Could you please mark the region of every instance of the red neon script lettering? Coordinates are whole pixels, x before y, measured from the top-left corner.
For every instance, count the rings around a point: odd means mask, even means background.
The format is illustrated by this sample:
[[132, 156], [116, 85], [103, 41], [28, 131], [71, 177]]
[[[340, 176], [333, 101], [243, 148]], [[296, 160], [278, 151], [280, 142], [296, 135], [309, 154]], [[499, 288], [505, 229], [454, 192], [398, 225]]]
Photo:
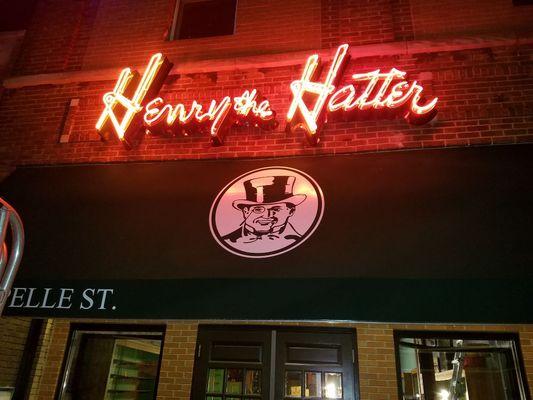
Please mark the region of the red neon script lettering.
[[[146, 69], [139, 81], [139, 74], [129, 68], [123, 69], [113, 91], [104, 94], [103, 99], [105, 107], [95, 126], [98, 132], [104, 139], [108, 139], [112, 130], [118, 138], [130, 147], [137, 141], [140, 124], [139, 113], [143, 107], [160, 89], [164, 80], [170, 71], [172, 65], [160, 52], [152, 56]], [[122, 109], [116, 110], [117, 105], [122, 106]], [[132, 90], [136, 83], [137, 85], [136, 90]]]
[[257, 90], [245, 90], [242, 95], [232, 98], [226, 96], [219, 102], [212, 100], [206, 112], [201, 104], [194, 100], [188, 112], [184, 104], [169, 105], [164, 103], [163, 99], [158, 97], [147, 104], [144, 116], [144, 122], [147, 127], [154, 127], [164, 124], [175, 131], [193, 130], [198, 131], [208, 130], [214, 144], [222, 144], [225, 132], [232, 124], [240, 124], [244, 122], [266, 129], [271, 129], [275, 127], [275, 113], [271, 110], [268, 100], [263, 100], [258, 103], [259, 96]]
[[[105, 107], [96, 124], [96, 129], [104, 139], [109, 139], [113, 134], [130, 147], [138, 142], [143, 132], [143, 127], [154, 128], [154, 131], [177, 132], [209, 132], [212, 142], [217, 145], [222, 144], [225, 132], [231, 125], [251, 125], [266, 129], [274, 129], [277, 125], [275, 118], [275, 112], [271, 110], [269, 101], [261, 98], [257, 90], [246, 90], [239, 96], [232, 98], [226, 96], [219, 102], [212, 100], [207, 110], [194, 99], [188, 111], [184, 104], [170, 105], [165, 103], [161, 97], [155, 97], [161, 88], [172, 66], [161, 53], [152, 56], [142, 78], [134, 71], [129, 68], [122, 70], [114, 89], [103, 96], [103, 100]], [[167, 129], [160, 129], [160, 125], [166, 125]], [[144, 108], [144, 116], [140, 114]]]
[[[348, 59], [348, 44], [343, 44], [338, 48], [325, 79], [323, 83], [317, 82], [319, 58], [316, 54], [309, 57], [303, 71], [301, 79], [292, 82], [291, 87], [293, 98], [287, 114], [288, 127], [292, 130], [303, 130], [311, 143], [316, 144], [319, 140], [319, 130], [326, 120], [327, 113], [333, 114], [339, 111], [349, 112], [356, 111], [361, 113], [365, 112], [369, 113], [375, 110], [389, 109], [402, 116], [410, 123], [424, 123], [434, 118], [436, 110], [437, 97], [426, 103], [422, 97], [423, 87], [415, 81], [409, 83], [405, 78], [406, 72], [393, 68], [389, 71], [384, 73], [378, 70], [360, 74], [353, 74], [352, 78], [355, 82], [367, 85], [358, 91], [359, 85], [350, 84], [337, 89], [336, 84], [339, 74]], [[308, 103], [314, 104], [312, 108], [308, 108]]]
[[[250, 125], [272, 130], [278, 125], [268, 100], [262, 98], [256, 89], [246, 90], [238, 97], [225, 96], [220, 101], [212, 100], [206, 108], [194, 99], [188, 109], [182, 102], [175, 105], [166, 104], [161, 97], [156, 97], [173, 65], [160, 53], [152, 56], [142, 76], [129, 68], [122, 70], [113, 90], [103, 96], [104, 109], [96, 124], [97, 131], [105, 139], [115, 136], [130, 147], [137, 144], [146, 127], [155, 133], [160, 132], [175, 134], [179, 132], [186, 134], [197, 132], [209, 134], [214, 145], [222, 144], [225, 134], [232, 125]], [[319, 142], [319, 132], [329, 117], [350, 117], [403, 116], [409, 123], [418, 124], [430, 121], [436, 114], [437, 97], [427, 102], [422, 95], [423, 87], [416, 81], [409, 82], [406, 78], [406, 72], [393, 68], [385, 72], [378, 69], [370, 72], [353, 74], [351, 78], [353, 82], [339, 88], [338, 84], [349, 57], [347, 43], [339, 46], [323, 81], [320, 81], [320, 58], [318, 54], [311, 55], [305, 64], [301, 78], [292, 82], [290, 88], [293, 98], [287, 113], [287, 126], [291, 131], [303, 130], [312, 145]]]

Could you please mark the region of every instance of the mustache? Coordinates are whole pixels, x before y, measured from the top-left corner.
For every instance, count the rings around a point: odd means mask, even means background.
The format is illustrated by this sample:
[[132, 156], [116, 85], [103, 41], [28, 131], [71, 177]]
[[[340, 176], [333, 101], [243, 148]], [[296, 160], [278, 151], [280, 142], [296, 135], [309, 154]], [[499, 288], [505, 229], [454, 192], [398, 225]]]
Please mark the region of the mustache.
[[262, 217], [258, 217], [253, 220], [254, 223], [275, 223], [279, 220], [278, 219], [274, 217], [266, 218]]

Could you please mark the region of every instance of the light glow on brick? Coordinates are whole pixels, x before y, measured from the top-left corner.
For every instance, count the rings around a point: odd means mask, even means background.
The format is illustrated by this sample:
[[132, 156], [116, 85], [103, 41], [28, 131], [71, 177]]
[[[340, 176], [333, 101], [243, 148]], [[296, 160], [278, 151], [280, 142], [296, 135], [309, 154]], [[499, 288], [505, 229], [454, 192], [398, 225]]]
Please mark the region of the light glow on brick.
[[[165, 62], [165, 58], [160, 52], [152, 56], [144, 73], [133, 95], [129, 99], [125, 94], [130, 84], [136, 77], [136, 73], [132, 72], [130, 68], [126, 68], [121, 71], [119, 78], [113, 90], [104, 94], [103, 99], [105, 107], [96, 124], [96, 128], [99, 133], [103, 130], [105, 125], [109, 119], [119, 140], [125, 140], [127, 131], [131, 125], [134, 118], [143, 108], [142, 104], [149, 90], [153, 84]], [[118, 105], [124, 107], [125, 111], [120, 122], [115, 112], [115, 107]]]
[[[122, 70], [113, 90], [104, 94], [103, 99], [105, 107], [96, 124], [96, 129], [105, 140], [110, 132], [130, 146], [142, 132], [157, 132], [162, 125], [162, 131], [175, 133], [182, 130], [185, 135], [195, 131], [209, 133], [213, 144], [222, 144], [226, 131], [233, 125], [251, 125], [272, 130], [277, 124], [270, 102], [260, 96], [257, 89], [246, 90], [238, 97], [225, 96], [220, 101], [212, 100], [207, 108], [194, 99], [188, 108], [183, 104], [170, 105], [157, 95], [172, 66], [160, 52], [152, 56], [142, 77], [128, 67]], [[422, 97], [423, 87], [416, 81], [409, 82], [406, 78], [406, 72], [393, 68], [385, 72], [378, 69], [371, 72], [351, 74], [352, 82], [339, 88], [338, 84], [349, 57], [349, 44], [342, 44], [337, 49], [324, 80], [320, 81], [320, 58], [318, 54], [311, 55], [307, 60], [300, 79], [293, 81], [290, 85], [292, 100], [287, 112], [287, 126], [290, 131], [303, 131], [312, 145], [319, 142], [319, 132], [330, 116], [339, 115], [340, 111], [351, 117], [356, 113], [366, 116], [383, 116], [401, 115], [410, 123], [419, 124], [431, 120], [435, 115], [438, 98], [427, 101]], [[385, 113], [386, 109], [394, 111]]]
[[[319, 56], [315, 54], [309, 57], [304, 68], [301, 79], [291, 82], [293, 98], [287, 114], [287, 121], [291, 131], [303, 130], [313, 145], [319, 142], [318, 131], [327, 120], [327, 116], [340, 111], [347, 112], [369, 112], [373, 110], [379, 110], [390, 109], [401, 115], [410, 123], [421, 123], [431, 120], [435, 115], [438, 98], [434, 98], [428, 102], [424, 102], [422, 98], [423, 87], [416, 81], [410, 83], [405, 79], [406, 72], [393, 68], [386, 72], [382, 72], [378, 69], [370, 72], [353, 74], [351, 78], [356, 83], [337, 88], [336, 83], [339, 79], [339, 73], [348, 58], [348, 44], [342, 44], [337, 50], [326, 77], [323, 83], [317, 81], [318, 75]], [[307, 103], [314, 104], [310, 108]]]
[[[231, 98], [227, 95], [219, 102], [212, 100], [205, 113], [201, 104], [193, 100], [188, 112], [185, 105], [180, 103], [175, 105], [164, 104], [164, 100], [159, 97], [151, 101], [145, 107], [144, 122], [147, 127], [154, 127], [164, 122], [168, 128], [178, 126], [185, 129], [189, 126], [193, 129], [201, 124], [208, 125], [212, 141], [216, 144], [222, 144], [226, 128], [234, 122], [251, 120], [252, 124], [266, 128], [275, 119], [275, 113], [271, 110], [269, 100], [263, 100], [258, 103], [259, 94], [255, 88], [251, 91], [245, 90], [242, 95]], [[234, 118], [229, 118], [232, 113]]]
[[[318, 78], [319, 72], [319, 56], [315, 54], [309, 57], [306, 63], [301, 79], [292, 82], [290, 86], [293, 94], [293, 100], [289, 108], [287, 115], [287, 122], [292, 123], [295, 117], [296, 112], [299, 111], [303, 120], [295, 125], [295, 129], [303, 128], [311, 142], [315, 145], [318, 141], [317, 135], [319, 118], [324, 110], [324, 106], [329, 96], [335, 89], [334, 81], [336, 80], [339, 71], [344, 62], [348, 49], [348, 44], [342, 44], [338, 49], [331, 65], [324, 83], [315, 82], [312, 80]], [[313, 108], [309, 109], [304, 98], [308, 92], [317, 95]]]

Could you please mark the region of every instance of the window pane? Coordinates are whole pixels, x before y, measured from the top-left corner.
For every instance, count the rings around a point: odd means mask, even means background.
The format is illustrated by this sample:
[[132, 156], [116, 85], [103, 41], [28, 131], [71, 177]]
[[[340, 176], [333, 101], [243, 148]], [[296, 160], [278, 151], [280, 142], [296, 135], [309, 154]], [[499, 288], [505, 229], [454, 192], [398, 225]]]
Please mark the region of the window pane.
[[216, 0], [192, 1], [182, 0], [182, 5], [180, 8], [180, 15], [179, 19], [180, 23], [178, 35], [178, 39], [186, 39], [226, 35], [232, 35], [234, 32], [236, 9], [236, 0]]
[[129, 393], [133, 395], [142, 394], [142, 399], [154, 399], [161, 347], [161, 333], [145, 334], [138, 336], [121, 332], [97, 333], [81, 331], [75, 331], [72, 337], [71, 344], [69, 351], [66, 371], [69, 371], [68, 378], [61, 383], [61, 391], [59, 398], [65, 400], [91, 398], [116, 398], [122, 393]]
[[321, 392], [322, 391], [321, 384], [321, 372], [305, 372], [305, 397], [322, 397]]
[[518, 381], [517, 364], [513, 349], [513, 341], [444, 339], [431, 339], [401, 338], [399, 352], [403, 394], [403, 399], [428, 398], [428, 393], [437, 393], [437, 400], [451, 399], [466, 400], [519, 400], [525, 398]]
[[301, 372], [297, 371], [287, 371], [285, 377], [286, 397], [302, 397], [301, 376]]
[[0, 400], [11, 400], [13, 395], [14, 389], [2, 388], [0, 388]]
[[228, 394], [241, 394], [243, 387], [243, 369], [227, 369], [227, 375], [226, 388], [225, 392]]
[[338, 398], [342, 398], [342, 375], [339, 373], [325, 373], [325, 397], [332, 399]]
[[207, 392], [210, 393], [222, 393], [223, 389], [224, 375], [224, 369], [209, 369], [208, 375]]
[[257, 370], [247, 370], [246, 373], [245, 390], [245, 394], [261, 394], [261, 371]]

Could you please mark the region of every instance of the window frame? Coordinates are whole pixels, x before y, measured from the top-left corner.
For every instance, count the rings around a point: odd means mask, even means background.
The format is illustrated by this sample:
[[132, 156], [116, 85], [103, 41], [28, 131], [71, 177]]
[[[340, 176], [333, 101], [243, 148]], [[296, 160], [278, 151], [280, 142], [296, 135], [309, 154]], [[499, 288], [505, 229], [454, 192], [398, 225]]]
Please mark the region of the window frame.
[[[252, 341], [259, 343], [263, 343], [267, 345], [265, 349], [267, 351], [264, 355], [265, 361], [261, 363], [260, 369], [262, 370], [262, 389], [265, 384], [264, 378], [271, 379], [273, 373], [271, 360], [272, 354], [272, 343], [271, 338], [266, 335], [269, 329], [267, 326], [246, 325], [244, 326], [238, 325], [214, 324], [199, 324], [198, 326], [192, 372], [192, 381], [190, 399], [194, 400], [199, 392], [205, 394], [204, 399], [207, 394], [204, 389], [208, 378], [204, 379], [203, 372], [207, 373], [210, 368], [210, 360], [201, 360], [201, 355], [208, 354], [209, 349], [205, 345], [213, 341], [215, 335], [221, 333], [224, 341], [227, 341], [226, 335], [230, 335], [236, 332], [246, 332], [258, 337], [265, 336], [262, 340], [255, 338]], [[229, 364], [233, 364], [238, 368], [249, 368], [241, 366], [252, 363], [243, 362], [231, 362], [230, 360]], [[255, 366], [249, 369], [259, 369], [259, 367]], [[225, 368], [227, 367], [218, 366], [214, 368]], [[224, 364], [224, 362], [216, 362], [216, 364]], [[225, 393], [220, 396], [221, 398], [227, 394]], [[238, 395], [235, 397], [243, 397]]]
[[239, 0], [235, 0], [235, 11], [233, 21], [233, 30], [231, 34], [227, 35], [218, 35], [208, 36], [193, 38], [178, 38], [182, 22], [182, 14], [180, 11], [185, 4], [190, 3], [198, 3], [207, 1], [209, 0], [176, 0], [174, 8], [172, 22], [169, 33], [168, 37], [168, 41], [185, 40], [193, 40], [210, 38], [215, 37], [230, 36], [235, 35], [236, 31], [237, 23], [237, 13], [239, 2]]
[[396, 366], [396, 371], [398, 399], [403, 399], [403, 391], [401, 373], [400, 346], [400, 340], [403, 338], [428, 339], [456, 339], [512, 341], [516, 352], [516, 362], [518, 386], [522, 388], [526, 400], [532, 400], [530, 394], [529, 385], [526, 373], [521, 346], [519, 332], [513, 332], [475, 331], [467, 331], [451, 330], [447, 331], [431, 330], [393, 330], [394, 342], [394, 351]]
[[161, 334], [160, 338], [161, 342], [161, 349], [159, 357], [154, 392], [157, 395], [164, 349], [166, 332], [166, 325], [160, 325], [115, 324], [111, 323], [107, 324], [97, 323], [70, 323], [69, 332], [60, 372], [58, 376], [56, 389], [54, 395], [54, 400], [61, 400], [63, 387], [63, 383], [68, 380], [72, 359], [74, 355], [71, 350], [75, 333], [112, 335], [112, 334], [135, 335], [139, 337], [148, 338], [152, 337], [157, 334]]

